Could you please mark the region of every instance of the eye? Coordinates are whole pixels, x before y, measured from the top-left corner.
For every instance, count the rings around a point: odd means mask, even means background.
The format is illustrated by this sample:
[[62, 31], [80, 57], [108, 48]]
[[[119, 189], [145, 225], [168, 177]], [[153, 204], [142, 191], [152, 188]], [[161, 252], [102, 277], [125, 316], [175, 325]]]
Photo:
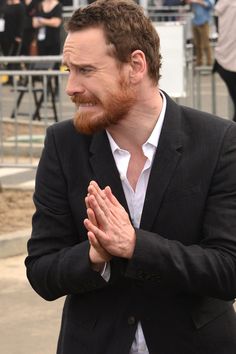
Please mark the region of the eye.
[[81, 67], [80, 69], [79, 67], [79, 72], [82, 74], [87, 74], [91, 72], [92, 70], [92, 68], [88, 67]]

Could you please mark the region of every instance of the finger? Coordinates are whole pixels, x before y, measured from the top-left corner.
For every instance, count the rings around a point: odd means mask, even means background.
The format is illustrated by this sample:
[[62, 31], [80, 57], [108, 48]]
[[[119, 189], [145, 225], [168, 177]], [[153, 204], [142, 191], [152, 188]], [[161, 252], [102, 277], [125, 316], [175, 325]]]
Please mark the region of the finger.
[[84, 220], [84, 225], [88, 232], [92, 232], [101, 244], [102, 246], [103, 244], [103, 243], [107, 238], [106, 233], [99, 229], [96, 225], [92, 224], [90, 220], [88, 218]]
[[90, 244], [97, 250], [99, 251], [100, 250], [104, 250], [100, 244], [99, 243], [95, 235], [91, 231], [87, 231], [89, 232], [87, 233]]
[[110, 260], [112, 256], [100, 245], [96, 237], [92, 232], [88, 232], [88, 238], [92, 249], [93, 248], [97, 253], [97, 257], [98, 256], [102, 259], [100, 260], [105, 262]]
[[89, 193], [93, 193], [92, 194], [96, 192], [102, 199], [105, 199], [106, 195], [105, 196], [104, 190], [101, 189], [97, 183], [98, 182], [92, 181], [91, 181], [88, 188]]
[[87, 214], [88, 218], [94, 225], [98, 226], [97, 220], [93, 210], [90, 208], [87, 209]]
[[[88, 200], [89, 198], [89, 203], [90, 207], [94, 210], [96, 217], [102, 217], [106, 216], [106, 218], [108, 218], [110, 213], [110, 207], [107, 202], [108, 202], [107, 197], [106, 200], [105, 200], [100, 197], [99, 194], [95, 192], [94, 194], [89, 195]], [[105, 221], [104, 219], [103, 221]], [[98, 219], [97, 220], [98, 222]]]
[[112, 192], [110, 187], [108, 186], [106, 186], [104, 190], [106, 197], [110, 200], [113, 205], [117, 206], [121, 206], [121, 205], [117, 199]]
[[90, 208], [89, 201], [89, 197], [88, 199], [89, 193], [85, 198], [85, 204], [87, 209]]
[[97, 226], [98, 224], [94, 213], [90, 206], [89, 201], [88, 194], [86, 198], [85, 196], [85, 202], [87, 210], [87, 215], [89, 219], [93, 224]]
[[[107, 218], [107, 221], [114, 223], [116, 222], [116, 218], [120, 218], [121, 213], [123, 213], [124, 209], [123, 207], [115, 197], [111, 191], [111, 189], [108, 185], [104, 190], [104, 194], [105, 192], [106, 197], [105, 199], [101, 198], [94, 186], [95, 185], [91, 185], [90, 190], [93, 194], [89, 194], [89, 201], [91, 196], [93, 195], [97, 202], [99, 206], [104, 213]], [[95, 206], [91, 198], [91, 202], [89, 202], [90, 207], [94, 208]], [[114, 208], [115, 205], [115, 210]]]

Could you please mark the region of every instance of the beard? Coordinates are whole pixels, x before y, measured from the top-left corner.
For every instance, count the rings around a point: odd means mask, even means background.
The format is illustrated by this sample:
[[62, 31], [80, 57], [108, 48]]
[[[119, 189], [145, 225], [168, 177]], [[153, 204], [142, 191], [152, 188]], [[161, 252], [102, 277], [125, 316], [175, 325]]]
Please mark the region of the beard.
[[77, 131], [84, 134], [93, 134], [107, 128], [112, 125], [114, 125], [121, 121], [128, 113], [132, 107], [135, 101], [135, 94], [132, 88], [122, 79], [119, 84], [119, 87], [116, 92], [107, 94], [103, 101], [101, 101], [96, 97], [92, 95], [88, 96], [76, 94], [71, 97], [71, 99], [76, 105], [78, 107], [82, 104], [89, 104], [97, 106], [102, 108], [102, 113], [88, 112], [76, 112], [74, 118], [74, 124]]

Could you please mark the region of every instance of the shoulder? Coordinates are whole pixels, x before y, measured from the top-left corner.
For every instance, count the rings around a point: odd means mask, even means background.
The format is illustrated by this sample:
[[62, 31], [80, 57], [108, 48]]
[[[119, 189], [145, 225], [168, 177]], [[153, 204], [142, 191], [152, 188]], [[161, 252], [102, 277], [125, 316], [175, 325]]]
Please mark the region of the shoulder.
[[55, 5], [52, 10], [53, 11], [58, 12], [62, 12], [62, 4], [60, 2], [56, 1], [55, 0]]
[[215, 134], [218, 133], [222, 134], [231, 127], [235, 130], [236, 124], [230, 120], [196, 109], [182, 105], [180, 105], [175, 102], [165, 93], [164, 93], [167, 100], [166, 115], [167, 120], [175, 120], [178, 122], [175, 127], [179, 127], [182, 131], [188, 131], [194, 134], [207, 134], [211, 132]]
[[236, 123], [228, 119], [226, 119], [204, 112], [194, 109], [182, 106], [180, 106], [182, 119], [182, 127], [185, 134], [189, 136], [192, 142], [197, 142], [206, 146], [209, 146], [209, 149], [213, 148], [218, 148], [224, 142], [228, 140], [236, 139]]
[[73, 119], [70, 119], [55, 123], [51, 125], [47, 128], [47, 132], [49, 135], [51, 134], [57, 137], [65, 138], [71, 136], [71, 135], [73, 136], [78, 134], [75, 128], [73, 123]]
[[236, 124], [235, 123], [228, 119], [223, 118], [213, 114], [202, 111], [192, 108], [184, 106], [180, 106], [180, 107], [183, 117], [193, 124], [205, 127], [209, 126], [215, 129], [216, 127], [225, 128], [227, 129], [229, 126], [233, 126]]
[[76, 130], [73, 123], [73, 119], [69, 119], [67, 120], [52, 124], [47, 130], [47, 137], [53, 139], [58, 147], [58, 149], [62, 149], [66, 148], [66, 150], [67, 150], [69, 146], [73, 148], [73, 146], [78, 145], [85, 145], [90, 144], [91, 138], [93, 137], [82, 134], [81, 134]]

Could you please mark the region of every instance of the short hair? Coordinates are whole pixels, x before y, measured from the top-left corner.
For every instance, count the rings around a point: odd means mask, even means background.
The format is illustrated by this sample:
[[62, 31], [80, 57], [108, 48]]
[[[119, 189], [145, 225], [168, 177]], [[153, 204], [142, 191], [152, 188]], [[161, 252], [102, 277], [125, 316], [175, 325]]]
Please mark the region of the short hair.
[[160, 39], [150, 19], [145, 14], [141, 6], [140, 6], [131, 0], [98, 0], [85, 7], [76, 10], [66, 24], [65, 27], [68, 32], [74, 32], [89, 28], [102, 28], [104, 31], [105, 37], [108, 44], [112, 44], [114, 49], [112, 55], [121, 63], [128, 63], [130, 60], [132, 52], [136, 50], [141, 50], [145, 55], [147, 63], [149, 76], [154, 83], [157, 84], [160, 77], [161, 58], [160, 51]]

